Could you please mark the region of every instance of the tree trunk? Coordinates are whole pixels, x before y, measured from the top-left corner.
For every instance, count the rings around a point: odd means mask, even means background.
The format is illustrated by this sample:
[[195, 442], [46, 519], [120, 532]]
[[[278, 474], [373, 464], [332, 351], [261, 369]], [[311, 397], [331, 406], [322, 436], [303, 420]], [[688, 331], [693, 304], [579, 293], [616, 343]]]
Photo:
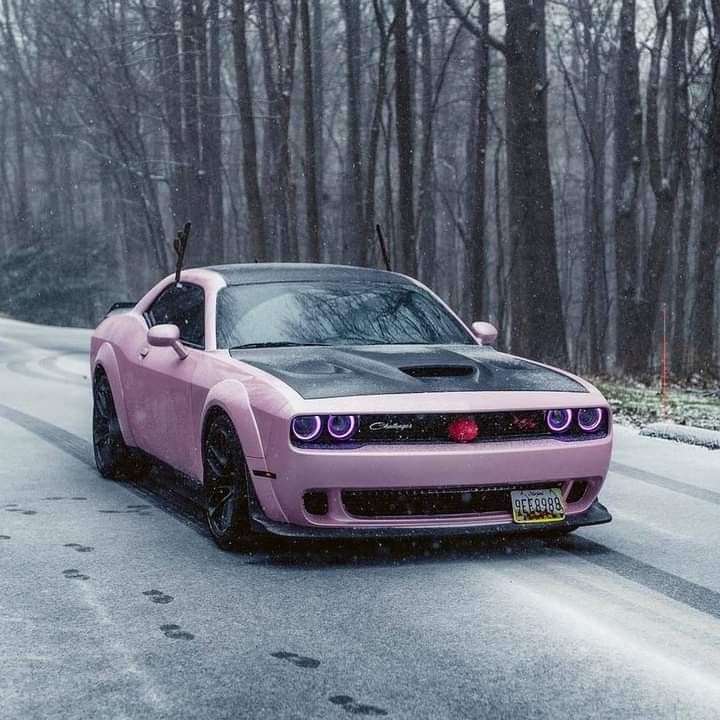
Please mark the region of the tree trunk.
[[417, 270], [417, 257], [414, 224], [414, 155], [413, 110], [408, 43], [407, 0], [395, 0], [395, 79], [396, 85], [395, 102], [398, 166], [398, 175], [399, 231], [401, 259], [401, 269], [409, 275], [415, 275]]
[[321, 257], [321, 247], [317, 193], [316, 150], [315, 144], [316, 140], [313, 79], [312, 58], [312, 43], [308, 0], [300, 0], [300, 9], [301, 13], [304, 93], [305, 168], [306, 220], [307, 224], [309, 259], [315, 262], [319, 262]]
[[616, 70], [617, 75], [614, 122], [615, 137], [614, 182], [614, 224], [618, 305], [617, 312], [617, 364], [626, 369], [637, 366], [639, 351], [634, 341], [638, 320], [638, 263], [639, 243], [637, 223], [637, 204], [641, 162], [642, 127], [643, 123], [639, 86], [639, 55], [636, 45], [635, 30], [636, 0], [622, 0], [619, 22], [619, 33], [620, 39]]
[[472, 284], [470, 312], [472, 320], [485, 320], [486, 309], [484, 299], [484, 287], [487, 276], [485, 265], [486, 246], [485, 223], [486, 169], [486, 159], [488, 135], [488, 120], [489, 47], [487, 40], [489, 29], [489, 0], [481, 0], [479, 10], [479, 25], [484, 37], [476, 38], [475, 61], [475, 77], [477, 97], [475, 111], [475, 134], [473, 146], [474, 153], [471, 178], [472, 184], [471, 197], [472, 203], [468, 211], [470, 222], [470, 232], [467, 242], [469, 271]]
[[675, 275], [675, 290], [672, 298], [672, 339], [670, 357], [670, 365], [672, 373], [675, 377], [685, 376], [687, 355], [687, 342], [689, 334], [686, 327], [686, 317], [688, 262], [688, 248], [690, 237], [693, 209], [692, 175], [689, 159], [686, 152], [683, 161], [681, 187], [682, 185], [682, 202], [676, 237], [676, 247], [677, 265]]
[[695, 357], [694, 367], [707, 379], [718, 377], [714, 352], [714, 341], [716, 326], [714, 309], [716, 300], [715, 271], [720, 235], [720, 213], [718, 213], [720, 180], [720, 43], [716, 37], [720, 24], [720, 1], [713, 0], [712, 5], [715, 30], [715, 44], [712, 50], [711, 65], [711, 86], [709, 90], [701, 192], [702, 196], [702, 210], [697, 261], [696, 293], [697, 301], [693, 330]]
[[421, 136], [422, 140], [418, 200], [418, 211], [416, 221], [418, 225], [418, 277], [427, 284], [434, 285], [433, 273], [439, 258], [435, 258], [435, 249], [436, 217], [434, 176], [435, 148], [433, 130], [433, 118], [435, 110], [434, 95], [434, 80], [432, 56], [432, 42], [428, 17], [428, 0], [412, 0], [413, 18], [420, 38], [421, 106]]
[[227, 246], [224, 229], [223, 174], [222, 160], [221, 79], [221, 58], [219, 0], [209, 0], [207, 13], [209, 46], [208, 51], [208, 95], [206, 99], [204, 123], [206, 128], [204, 149], [205, 153], [204, 166], [207, 174], [208, 220], [208, 235], [212, 246], [217, 248], [216, 254], [224, 260], [233, 260], [236, 248]]
[[375, 236], [375, 199], [377, 162], [379, 138], [381, 132], [383, 107], [386, 98], [387, 84], [387, 61], [390, 37], [392, 32], [392, 24], [390, 29], [386, 30], [384, 17], [379, 0], [373, 0], [374, 14], [380, 37], [379, 42], [379, 57], [377, 67], [377, 81], [374, 105], [367, 150], [368, 157], [365, 187], [365, 200], [364, 204], [365, 214], [365, 233], [364, 240], [371, 248], [376, 241]]
[[188, 194], [185, 211], [186, 219], [193, 223], [193, 243], [189, 246], [187, 259], [189, 264], [202, 261], [205, 256], [205, 206], [203, 202], [203, 179], [201, 171], [199, 96], [198, 67], [199, 49], [197, 27], [198, 19], [196, 13], [195, 0], [181, 0], [181, 46], [182, 108], [183, 112], [185, 169]]
[[[297, 242], [292, 221], [294, 217], [293, 207], [294, 203], [292, 181], [290, 172], [289, 126], [296, 41], [297, 0], [291, 0], [290, 19], [284, 49], [279, 30], [280, 23], [276, 0], [268, 0], [259, 5], [259, 26], [264, 79], [268, 104], [268, 151], [271, 155], [273, 175], [271, 179], [274, 215], [277, 224], [273, 227], [274, 245], [277, 258], [287, 261], [297, 257]], [[272, 22], [274, 43], [270, 39], [270, 22]]]
[[15, 178], [16, 210], [14, 231], [18, 236], [18, 240], [23, 244], [29, 239], [30, 219], [30, 212], [28, 196], [27, 169], [25, 143], [25, 126], [23, 116], [23, 102], [20, 84], [21, 72], [15, 35], [10, 29], [10, 9], [7, 0], [3, 0], [2, 5], [4, 16], [7, 20], [4, 30], [6, 43], [10, 58], [10, 83], [13, 111], [13, 129], [15, 149]]
[[158, 4], [158, 33], [160, 37], [157, 48], [158, 63], [160, 70], [160, 83], [165, 125], [167, 133], [170, 162], [168, 177], [173, 224], [178, 227], [184, 222], [188, 201], [187, 178], [185, 168], [184, 143], [182, 122], [181, 89], [179, 43], [175, 28], [176, 13], [172, 0], [161, 0]]
[[[669, 0], [668, 11], [663, 10], [658, 19], [658, 26], [651, 58], [647, 92], [647, 148], [649, 163], [649, 178], [656, 202], [655, 217], [643, 281], [643, 290], [639, 306], [638, 325], [635, 335], [636, 350], [633, 354], [638, 363], [627, 368], [630, 372], [644, 374], [652, 369], [653, 351], [656, 347], [655, 328], [659, 312], [662, 283], [669, 262], [677, 191], [681, 170], [682, 157], [687, 153], [687, 90], [684, 85], [685, 61], [685, 44], [687, 21], [682, 0]], [[671, 44], [667, 67], [667, 97], [665, 102], [664, 147], [660, 143], [659, 100], [660, 70], [668, 13], [671, 19]]]
[[552, 184], [549, 165], [547, 130], [547, 87], [545, 53], [545, 13], [544, 0], [505, 0], [506, 32], [506, 69], [507, 143], [511, 260], [512, 351], [558, 365], [565, 365], [568, 360], [557, 265]]
[[324, 38], [323, 10], [323, 0], [313, 0], [312, 19], [313, 86], [315, 115], [314, 124], [316, 136], [315, 140], [318, 207], [318, 217], [321, 248], [321, 259], [325, 258], [324, 236], [323, 210], [324, 200], [324, 125], [325, 119], [324, 68], [323, 42]]
[[361, 57], [361, 29], [360, 4], [354, 0], [343, 0], [341, 4], [345, 27], [346, 92], [347, 126], [345, 159], [344, 206], [346, 212], [345, 221], [343, 255], [345, 262], [356, 265], [365, 265], [367, 256], [367, 244], [365, 240], [362, 176], [363, 176], [361, 138], [361, 127], [362, 103], [360, 77]]
[[233, 31], [235, 67], [243, 151], [243, 177], [248, 217], [248, 229], [251, 240], [251, 256], [245, 259], [249, 261], [262, 261], [267, 259], [267, 242], [264, 215], [257, 170], [257, 146], [252, 97], [247, 54], [245, 0], [234, 0]]

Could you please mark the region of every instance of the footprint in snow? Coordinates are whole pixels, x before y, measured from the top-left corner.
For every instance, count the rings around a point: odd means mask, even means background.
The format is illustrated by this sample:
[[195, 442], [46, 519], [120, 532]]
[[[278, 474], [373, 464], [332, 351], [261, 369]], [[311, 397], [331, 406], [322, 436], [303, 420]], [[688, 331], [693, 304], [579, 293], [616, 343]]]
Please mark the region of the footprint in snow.
[[166, 637], [173, 639], [193, 640], [195, 636], [192, 633], [182, 630], [180, 625], [172, 624], [165, 624], [160, 626], [161, 631], [162, 630]]
[[73, 568], [71, 569], [64, 570], [62, 574], [67, 578], [70, 579], [88, 580], [90, 576], [80, 573], [77, 569]]
[[387, 710], [371, 705], [357, 702], [353, 697], [346, 695], [336, 695], [329, 698], [330, 702], [341, 707], [348, 713], [357, 715], [374, 716], [384, 716], [388, 714]]
[[143, 591], [143, 595], [149, 597], [150, 601], [157, 604], [166, 604], [171, 602], [174, 598], [166, 594], [161, 591], [154, 589], [150, 589], [152, 590]]
[[65, 543], [64, 547], [72, 548], [78, 552], [85, 553], [94, 551], [94, 547], [90, 546], [86, 546], [76, 543]]
[[299, 667], [313, 669], [319, 667], [320, 661], [310, 657], [302, 656], [292, 652], [279, 651], [277, 652], [271, 653], [271, 656], [280, 659], [286, 660]]
[[148, 505], [127, 505], [126, 509], [120, 510], [99, 510], [99, 512], [107, 514], [130, 514], [147, 515], [149, 514], [150, 506]]

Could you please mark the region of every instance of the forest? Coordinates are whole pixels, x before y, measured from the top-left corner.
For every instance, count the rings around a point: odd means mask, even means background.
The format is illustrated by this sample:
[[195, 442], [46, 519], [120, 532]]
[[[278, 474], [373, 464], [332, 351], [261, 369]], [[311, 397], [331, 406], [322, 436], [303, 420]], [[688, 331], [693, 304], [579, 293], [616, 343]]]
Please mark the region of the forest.
[[175, 266], [172, 239], [187, 220], [193, 223], [187, 265], [275, 261], [326, 262], [383, 267], [375, 226], [383, 228], [392, 268], [427, 283], [468, 321], [483, 319], [499, 326], [499, 348], [591, 374], [647, 378], [659, 372], [665, 338], [672, 377], [706, 383], [718, 377], [718, 247], [720, 240], [720, 0], [0, 0], [0, 313], [36, 322], [92, 326], [113, 301], [136, 299]]

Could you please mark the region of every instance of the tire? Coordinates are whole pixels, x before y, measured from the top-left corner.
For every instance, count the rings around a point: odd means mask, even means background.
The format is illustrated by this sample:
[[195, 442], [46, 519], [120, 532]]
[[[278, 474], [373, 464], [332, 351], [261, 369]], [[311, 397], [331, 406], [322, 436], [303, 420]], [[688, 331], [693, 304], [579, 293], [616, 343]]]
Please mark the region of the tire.
[[93, 386], [93, 449], [96, 466], [102, 476], [109, 479], [118, 480], [125, 478], [129, 472], [132, 464], [131, 453], [123, 438], [109, 381], [104, 372], [100, 372], [96, 376]]
[[248, 492], [249, 475], [244, 455], [237, 434], [231, 421], [226, 415], [220, 414], [211, 420], [205, 436], [203, 453], [205, 497], [207, 525], [217, 545], [224, 550], [237, 550], [249, 545], [251, 538]]

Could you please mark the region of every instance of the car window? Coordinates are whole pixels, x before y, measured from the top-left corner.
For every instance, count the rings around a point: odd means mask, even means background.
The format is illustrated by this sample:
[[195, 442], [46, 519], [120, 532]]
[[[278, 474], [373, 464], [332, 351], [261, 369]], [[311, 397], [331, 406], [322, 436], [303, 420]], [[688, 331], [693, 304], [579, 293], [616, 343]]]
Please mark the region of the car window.
[[236, 347], [244, 345], [293, 344], [308, 345], [461, 344], [475, 345], [475, 341], [465, 328], [430, 294], [412, 285], [384, 283], [285, 282], [230, 286], [222, 289], [218, 297], [217, 320], [218, 347]]
[[177, 284], [173, 283], [164, 290], [153, 303], [145, 316], [151, 326], [168, 323], [177, 325], [180, 331], [180, 337], [183, 342], [193, 346], [204, 347], [204, 292], [202, 288], [196, 285], [185, 283]]

